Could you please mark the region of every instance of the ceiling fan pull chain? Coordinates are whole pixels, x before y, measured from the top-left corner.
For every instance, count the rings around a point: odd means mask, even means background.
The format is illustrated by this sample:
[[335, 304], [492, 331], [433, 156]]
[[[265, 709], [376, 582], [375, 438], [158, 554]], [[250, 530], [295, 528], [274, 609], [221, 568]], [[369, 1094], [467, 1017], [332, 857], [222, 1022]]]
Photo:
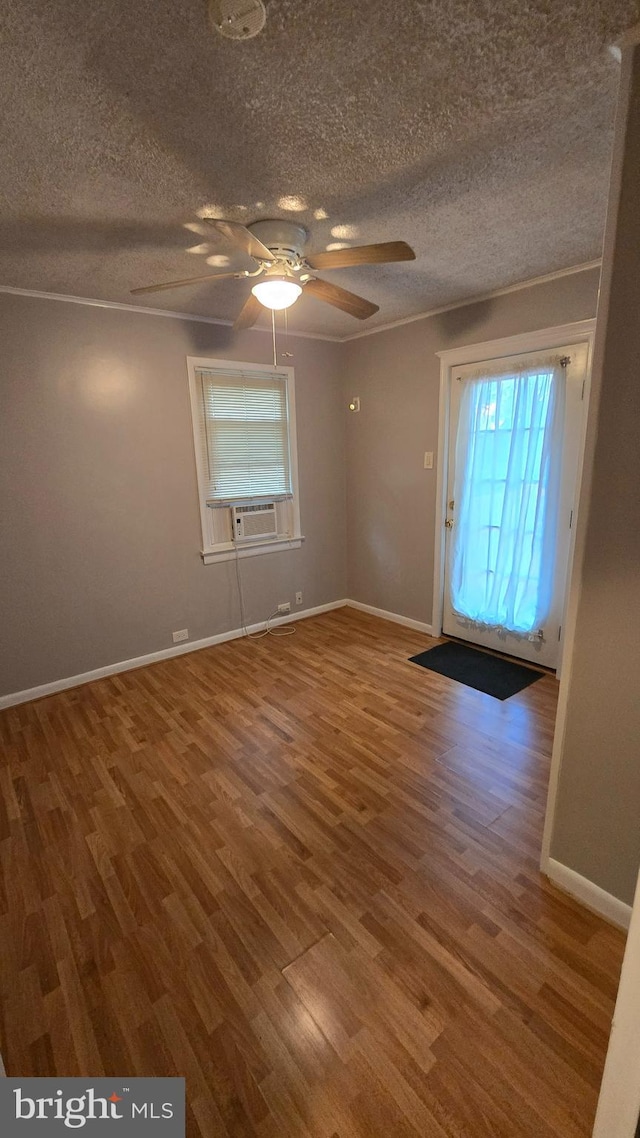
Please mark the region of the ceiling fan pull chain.
[[293, 353], [289, 351], [289, 343], [288, 320], [288, 309], [285, 308], [283, 311], [284, 316], [285, 338], [285, 350], [282, 354], [283, 359], [289, 359], [293, 358]]
[[275, 310], [273, 309], [271, 310], [272, 322], [272, 328], [273, 350], [273, 365], [275, 369], [277, 366], [276, 335], [275, 316]]

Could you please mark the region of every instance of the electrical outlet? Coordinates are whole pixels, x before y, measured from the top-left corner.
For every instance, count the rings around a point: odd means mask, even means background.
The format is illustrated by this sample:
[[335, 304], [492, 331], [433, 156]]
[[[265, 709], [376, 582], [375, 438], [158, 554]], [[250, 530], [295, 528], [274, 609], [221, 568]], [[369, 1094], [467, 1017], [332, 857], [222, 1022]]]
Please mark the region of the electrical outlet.
[[277, 608], [278, 613], [283, 613], [290, 612], [290, 602], [285, 602], [278, 605]]
[[172, 635], [173, 642], [176, 643], [188, 640], [189, 638], [189, 634], [188, 629], [183, 629], [178, 631], [174, 631]]
[[301, 591], [297, 591], [295, 595], [295, 601], [296, 605], [301, 605], [303, 601], [303, 595]]

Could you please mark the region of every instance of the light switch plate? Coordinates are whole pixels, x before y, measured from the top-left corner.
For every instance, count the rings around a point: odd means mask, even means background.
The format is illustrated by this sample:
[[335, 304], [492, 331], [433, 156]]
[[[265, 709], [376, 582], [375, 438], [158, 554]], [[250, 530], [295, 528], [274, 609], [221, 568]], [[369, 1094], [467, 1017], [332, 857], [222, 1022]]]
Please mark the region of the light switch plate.
[[434, 456], [433, 452], [427, 451], [424, 454], [424, 469], [433, 469], [433, 464]]

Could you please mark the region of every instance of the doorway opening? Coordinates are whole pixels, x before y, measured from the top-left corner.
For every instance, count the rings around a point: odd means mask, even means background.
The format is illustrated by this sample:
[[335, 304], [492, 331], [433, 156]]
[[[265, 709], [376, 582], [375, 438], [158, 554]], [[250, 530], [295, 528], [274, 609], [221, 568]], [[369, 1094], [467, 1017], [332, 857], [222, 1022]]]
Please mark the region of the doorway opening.
[[559, 671], [562, 655], [564, 614], [570, 570], [582, 458], [593, 322], [442, 353], [441, 408], [439, 459], [438, 530], [436, 537], [436, 578], [434, 594], [434, 632]]

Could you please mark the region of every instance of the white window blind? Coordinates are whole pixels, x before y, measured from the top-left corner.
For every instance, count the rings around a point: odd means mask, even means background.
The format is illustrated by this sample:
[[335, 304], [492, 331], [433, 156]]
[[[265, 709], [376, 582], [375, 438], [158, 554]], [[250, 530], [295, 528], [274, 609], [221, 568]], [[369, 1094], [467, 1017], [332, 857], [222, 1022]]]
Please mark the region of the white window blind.
[[218, 504], [251, 500], [278, 500], [292, 497], [287, 380], [285, 375], [253, 375], [249, 373], [224, 374], [200, 368], [196, 373], [201, 395], [201, 418], [200, 429], [206, 485], [205, 490], [207, 503]]

